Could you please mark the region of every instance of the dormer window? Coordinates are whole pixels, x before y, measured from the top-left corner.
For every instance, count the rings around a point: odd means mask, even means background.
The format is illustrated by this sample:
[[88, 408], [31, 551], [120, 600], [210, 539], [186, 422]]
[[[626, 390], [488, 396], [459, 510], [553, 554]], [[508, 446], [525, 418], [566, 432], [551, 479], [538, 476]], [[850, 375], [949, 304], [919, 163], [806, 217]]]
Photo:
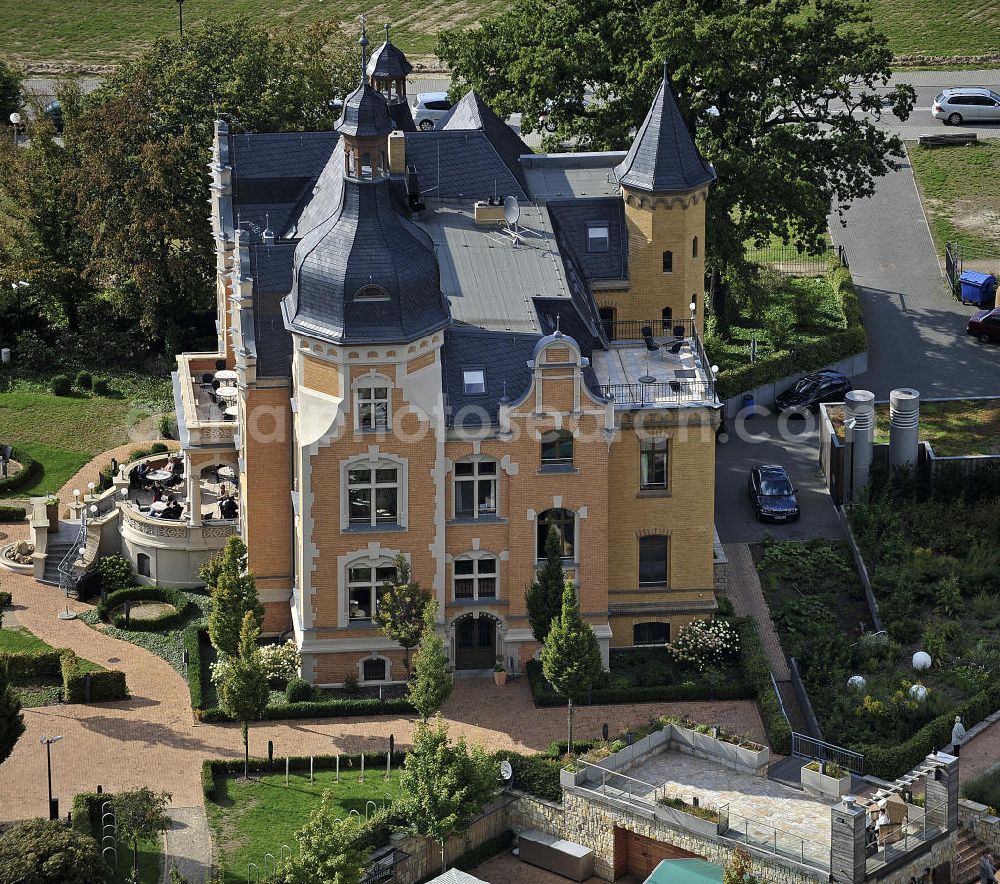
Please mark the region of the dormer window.
[[589, 222], [587, 226], [587, 251], [591, 253], [600, 253], [609, 251], [609, 228], [607, 222]]
[[486, 390], [485, 377], [485, 369], [481, 368], [469, 368], [463, 370], [463, 390], [466, 395], [480, 395], [485, 394]]
[[390, 297], [387, 291], [378, 285], [370, 284], [363, 287], [356, 292], [353, 297], [354, 301], [364, 301], [368, 302], [375, 301], [389, 301]]

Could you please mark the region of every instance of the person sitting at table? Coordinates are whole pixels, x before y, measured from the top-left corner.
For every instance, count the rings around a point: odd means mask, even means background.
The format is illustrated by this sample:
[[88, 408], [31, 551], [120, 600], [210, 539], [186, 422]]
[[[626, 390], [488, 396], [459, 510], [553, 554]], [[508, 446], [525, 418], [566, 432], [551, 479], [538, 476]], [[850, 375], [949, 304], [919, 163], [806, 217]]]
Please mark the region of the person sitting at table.
[[175, 520], [180, 518], [182, 511], [181, 504], [172, 495], [171, 498], [163, 512], [162, 518]]
[[231, 496], [226, 496], [220, 500], [219, 508], [221, 518], [226, 519], [236, 519], [238, 515], [238, 506], [236, 500]]
[[149, 471], [148, 463], [144, 461], [139, 463], [133, 472], [134, 482], [135, 486], [144, 487], [147, 483], [147, 475]]

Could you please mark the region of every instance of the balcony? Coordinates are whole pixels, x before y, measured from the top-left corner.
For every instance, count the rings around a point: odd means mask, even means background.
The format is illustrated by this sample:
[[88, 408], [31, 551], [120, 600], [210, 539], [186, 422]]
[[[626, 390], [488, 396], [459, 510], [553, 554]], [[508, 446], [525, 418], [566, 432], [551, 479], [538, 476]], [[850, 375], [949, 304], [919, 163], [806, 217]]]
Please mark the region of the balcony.
[[196, 447], [233, 447], [238, 429], [238, 424], [233, 413], [227, 414], [225, 409], [212, 397], [211, 380], [217, 370], [217, 362], [223, 358], [223, 354], [207, 353], [182, 354], [177, 357], [178, 369], [172, 376], [174, 391], [175, 406], [183, 448]]
[[[621, 322], [607, 323], [617, 336], [606, 351], [593, 351], [592, 362], [602, 394], [613, 398], [616, 408], [625, 410], [672, 407], [713, 406], [718, 404], [715, 396], [714, 377], [700, 339], [688, 320], [670, 324], [669, 330], [646, 323]], [[649, 327], [654, 334], [645, 341], [641, 338], [642, 327]], [[630, 337], [635, 331], [640, 332], [638, 341]]]

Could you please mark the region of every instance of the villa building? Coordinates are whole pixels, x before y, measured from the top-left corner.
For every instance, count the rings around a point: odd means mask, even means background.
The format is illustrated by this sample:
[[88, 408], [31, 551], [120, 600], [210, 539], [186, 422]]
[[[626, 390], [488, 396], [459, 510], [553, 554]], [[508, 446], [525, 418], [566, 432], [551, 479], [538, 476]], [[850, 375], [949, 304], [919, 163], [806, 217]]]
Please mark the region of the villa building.
[[[303, 654], [303, 676], [315, 684], [396, 682], [404, 677], [401, 650], [372, 624], [381, 584], [393, 575], [393, 557], [404, 554], [416, 578], [437, 597], [439, 622], [456, 669], [489, 669], [499, 657], [517, 670], [538, 651], [527, 622], [524, 594], [537, 569], [550, 524], [561, 534], [565, 569], [578, 585], [582, 613], [595, 629], [606, 661], [610, 648], [666, 643], [681, 625], [716, 611], [713, 571], [715, 433], [721, 412], [702, 345], [705, 205], [715, 172], [698, 154], [665, 78], [628, 153], [536, 154], [472, 91], [431, 131], [415, 131], [405, 91], [410, 65], [386, 34], [331, 132], [238, 134], [217, 122], [212, 164], [211, 215], [217, 250], [219, 352], [180, 354], [174, 385], [186, 485], [188, 530], [202, 525], [201, 476], [227, 466], [240, 496], [238, 523], [266, 610], [265, 633], [293, 635]], [[157, 581], [157, 555], [144, 555], [147, 579]], [[191, 568], [211, 552], [200, 547]]]

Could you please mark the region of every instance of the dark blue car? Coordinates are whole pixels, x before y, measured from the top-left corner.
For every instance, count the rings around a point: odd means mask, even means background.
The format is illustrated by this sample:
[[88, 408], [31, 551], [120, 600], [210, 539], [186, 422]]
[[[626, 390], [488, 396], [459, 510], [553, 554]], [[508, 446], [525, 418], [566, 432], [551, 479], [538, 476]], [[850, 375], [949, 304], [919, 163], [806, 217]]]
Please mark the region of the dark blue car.
[[782, 465], [756, 465], [752, 467], [748, 479], [748, 494], [754, 507], [756, 518], [760, 521], [776, 522], [795, 521], [801, 516], [793, 484]]

